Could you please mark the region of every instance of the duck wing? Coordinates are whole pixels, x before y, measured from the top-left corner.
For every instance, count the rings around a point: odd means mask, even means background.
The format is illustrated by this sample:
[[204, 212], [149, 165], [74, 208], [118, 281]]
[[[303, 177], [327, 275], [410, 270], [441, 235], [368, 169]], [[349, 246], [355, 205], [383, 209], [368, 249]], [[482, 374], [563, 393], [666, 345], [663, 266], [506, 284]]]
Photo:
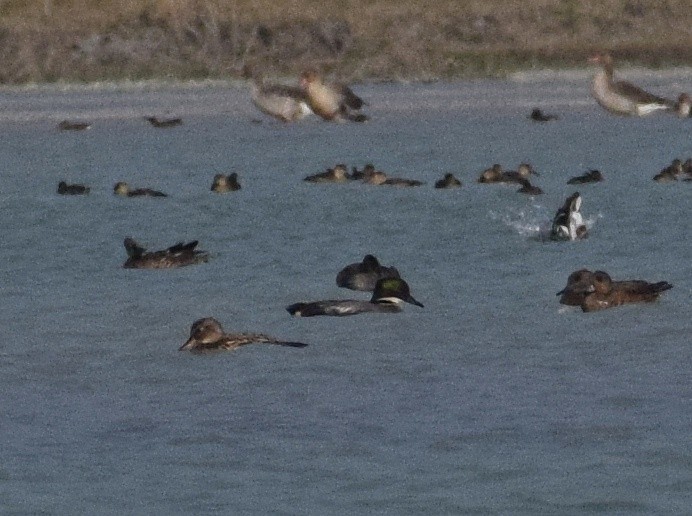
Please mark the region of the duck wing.
[[626, 81], [614, 81], [612, 84], [612, 90], [616, 93], [634, 100], [639, 103], [652, 104], [660, 104], [672, 107], [674, 102], [652, 94]]

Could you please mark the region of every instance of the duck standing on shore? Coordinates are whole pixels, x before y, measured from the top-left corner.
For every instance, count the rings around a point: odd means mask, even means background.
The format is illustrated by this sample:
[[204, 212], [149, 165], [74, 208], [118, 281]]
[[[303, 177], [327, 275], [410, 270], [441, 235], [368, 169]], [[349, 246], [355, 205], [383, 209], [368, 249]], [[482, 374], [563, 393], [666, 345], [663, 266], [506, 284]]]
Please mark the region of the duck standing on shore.
[[256, 72], [249, 64], [243, 68], [242, 76], [250, 80], [251, 102], [262, 112], [283, 122], [295, 122], [312, 113], [309, 104], [307, 95], [303, 89], [296, 86], [266, 83], [263, 75]]
[[314, 70], [307, 70], [301, 74], [300, 84], [307, 97], [309, 105], [313, 112], [328, 121], [342, 121], [346, 120], [358, 122], [364, 122], [368, 120], [367, 116], [361, 113], [357, 113], [366, 103], [354, 93], [348, 86], [334, 82], [327, 82]]
[[658, 110], [670, 110], [675, 107], [674, 103], [667, 99], [651, 94], [628, 82], [614, 80], [613, 73], [614, 69], [612, 56], [608, 53], [597, 53], [588, 60], [601, 66], [603, 68], [597, 72], [593, 78], [591, 91], [598, 104], [611, 113], [621, 115], [643, 116]]

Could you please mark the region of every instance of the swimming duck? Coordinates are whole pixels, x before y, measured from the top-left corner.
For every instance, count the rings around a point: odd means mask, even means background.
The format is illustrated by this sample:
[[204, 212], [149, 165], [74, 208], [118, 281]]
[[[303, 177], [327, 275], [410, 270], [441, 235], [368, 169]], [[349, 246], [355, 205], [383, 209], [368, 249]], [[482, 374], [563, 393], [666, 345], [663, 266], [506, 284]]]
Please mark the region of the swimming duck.
[[521, 187], [517, 192], [522, 193], [529, 195], [539, 195], [543, 194], [542, 189], [534, 185], [532, 185], [528, 179], [523, 179], [523, 178], [518, 181]]
[[534, 108], [529, 116], [530, 119], [536, 122], [547, 122], [556, 120], [559, 118], [555, 115], [549, 114], [545, 114], [538, 108]]
[[454, 188], [461, 187], [462, 185], [461, 181], [456, 178], [452, 173], [446, 173], [443, 178], [436, 181], [433, 187], [437, 189], [441, 189]]
[[683, 165], [683, 169], [686, 176], [684, 180], [685, 181], [692, 181], [692, 158], [688, 158]]
[[231, 351], [248, 344], [258, 343], [262, 343], [301, 348], [308, 345], [300, 342], [283, 341], [264, 334], [254, 333], [225, 333], [220, 323], [214, 318], [208, 317], [196, 320], [191, 326], [189, 338], [179, 349], [179, 351], [190, 351], [195, 353], [199, 353], [219, 351]]
[[304, 178], [304, 181], [316, 183], [341, 183], [349, 181], [350, 177], [344, 164], [337, 164], [332, 168], [328, 169], [324, 172], [308, 176]]
[[540, 176], [533, 168], [530, 164], [526, 163], [521, 163], [516, 171], [506, 171], [501, 174], [500, 182], [515, 183], [524, 184], [522, 180], [529, 180], [530, 175]]
[[78, 131], [87, 130], [91, 128], [91, 124], [84, 122], [74, 122], [66, 120], [62, 120], [57, 126], [58, 130], [69, 131]]
[[374, 165], [370, 163], [367, 163], [362, 170], [358, 170], [356, 166], [352, 167], [350, 178], [352, 180], [363, 180], [366, 175], [370, 175], [376, 171]]
[[628, 82], [622, 81], [614, 81], [613, 76], [613, 59], [609, 53], [599, 53], [590, 58], [588, 61], [601, 65], [602, 69], [597, 72], [593, 78], [591, 91], [598, 104], [611, 113], [619, 115], [626, 115], [643, 116], [658, 110], [669, 110], [674, 108], [674, 104], [669, 100], [659, 97], [647, 92]]
[[573, 177], [567, 181], [567, 184], [583, 184], [603, 181], [603, 177], [602, 173], [598, 170], [592, 169], [579, 176]]
[[58, 194], [67, 195], [82, 195], [90, 193], [90, 188], [84, 185], [80, 184], [68, 184], [64, 181], [60, 181], [58, 185], [57, 192]]
[[491, 183], [502, 182], [503, 174], [503, 170], [501, 164], [493, 164], [492, 167], [485, 170], [481, 173], [478, 179], [478, 183]]
[[574, 240], [586, 238], [588, 234], [586, 226], [584, 225], [582, 216], [580, 210], [582, 199], [579, 193], [577, 192], [568, 197], [561, 208], [557, 211], [552, 223], [551, 232], [551, 238], [555, 240]]
[[216, 174], [211, 187], [211, 191], [218, 193], [226, 193], [232, 191], [236, 191], [242, 188], [238, 181], [238, 175], [234, 172], [227, 176], [222, 174]]
[[387, 177], [383, 182], [378, 184], [392, 186], [405, 187], [409, 187], [420, 186], [426, 183], [418, 180], [402, 178], [392, 177]]
[[148, 116], [144, 118], [153, 126], [159, 128], [168, 128], [178, 126], [183, 123], [181, 118], [176, 118], [160, 119], [156, 117]]
[[298, 87], [280, 84], [267, 84], [262, 75], [256, 73], [251, 66], [247, 65], [243, 69], [243, 76], [251, 80], [251, 98], [254, 105], [262, 112], [283, 122], [292, 122], [297, 121], [312, 113], [309, 105], [307, 96], [304, 90]]
[[371, 168], [367, 168], [363, 170], [362, 182], [366, 184], [377, 185], [384, 184], [388, 179], [388, 178], [385, 172]]
[[146, 252], [145, 248], [139, 245], [133, 239], [128, 237], [124, 241], [124, 245], [128, 255], [128, 258], [123, 265], [124, 268], [151, 269], [177, 268], [200, 263], [207, 262], [209, 257], [208, 252], [195, 250], [199, 242], [195, 240], [188, 243], [181, 242], [164, 250], [150, 252]]
[[592, 279], [593, 272], [587, 269], [581, 269], [571, 273], [568, 278], [566, 287], [557, 293], [556, 295], [561, 296], [558, 303], [570, 306], [581, 306], [584, 299], [586, 290]]
[[678, 177], [684, 173], [683, 164], [680, 159], [674, 159], [669, 166], [666, 167], [653, 177], [653, 180], [659, 182], [668, 182], [677, 181]]
[[130, 197], [144, 196], [161, 197], [166, 197], [168, 196], [164, 193], [147, 188], [143, 188], [132, 190], [126, 182], [118, 182], [114, 187], [114, 193], [118, 195]]
[[[630, 303], [649, 302], [655, 301], [661, 293], [674, 287], [669, 283], [664, 281], [653, 283], [641, 280], [635, 280], [615, 282], [605, 271], [596, 271], [590, 274], [588, 270], [581, 270], [580, 280], [570, 285], [568, 280], [568, 295], [572, 296], [571, 301], [577, 301], [582, 294], [579, 305], [584, 312], [595, 311]], [[564, 296], [565, 290], [560, 293]]]
[[679, 95], [678, 100], [676, 104], [676, 110], [678, 117], [683, 118], [687, 118], [692, 117], [692, 98], [687, 93], [683, 93]]
[[328, 121], [339, 121], [348, 120], [358, 122], [368, 121], [368, 117], [360, 113], [354, 113], [363, 107], [364, 103], [362, 99], [353, 93], [351, 89], [345, 85], [331, 82], [325, 82], [315, 70], [307, 70], [301, 74], [300, 84], [308, 99], [309, 105], [313, 112]]
[[336, 284], [340, 287], [361, 291], [373, 291], [378, 280], [385, 278], [400, 278], [399, 273], [395, 267], [388, 267], [381, 265], [375, 256], [368, 254], [363, 258], [362, 262], [350, 264], [339, 271], [336, 277]]
[[290, 314], [297, 317], [326, 316], [345, 316], [363, 313], [397, 313], [402, 311], [404, 301], [420, 307], [424, 306], [411, 296], [408, 284], [400, 278], [385, 278], [377, 281], [371, 301], [347, 300], [330, 300], [292, 304], [286, 308]]

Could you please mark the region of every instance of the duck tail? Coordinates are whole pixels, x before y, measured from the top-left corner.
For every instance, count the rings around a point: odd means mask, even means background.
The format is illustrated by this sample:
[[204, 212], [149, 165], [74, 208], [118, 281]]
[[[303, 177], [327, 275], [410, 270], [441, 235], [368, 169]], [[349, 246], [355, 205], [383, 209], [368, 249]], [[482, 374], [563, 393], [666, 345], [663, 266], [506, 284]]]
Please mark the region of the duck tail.
[[277, 341], [279, 342], [275, 342], [275, 344], [283, 346], [299, 348], [307, 347], [307, 344], [299, 342], [291, 341]]

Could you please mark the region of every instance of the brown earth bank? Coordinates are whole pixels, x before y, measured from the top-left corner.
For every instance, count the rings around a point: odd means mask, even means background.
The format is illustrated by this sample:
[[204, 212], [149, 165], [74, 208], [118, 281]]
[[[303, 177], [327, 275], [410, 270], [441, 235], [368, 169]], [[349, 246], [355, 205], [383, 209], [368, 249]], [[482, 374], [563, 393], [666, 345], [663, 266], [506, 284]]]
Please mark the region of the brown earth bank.
[[610, 49], [621, 64], [656, 67], [692, 66], [692, 0], [470, 0], [466, 1], [358, 0], [329, 1], [297, 0], [4, 0], [0, 5], [0, 84], [18, 84], [34, 82], [86, 82], [106, 80], [237, 78], [246, 62], [270, 75], [293, 76], [308, 66], [347, 80], [426, 80], [479, 77], [501, 77], [516, 70], [583, 67], [587, 56], [597, 50]]

